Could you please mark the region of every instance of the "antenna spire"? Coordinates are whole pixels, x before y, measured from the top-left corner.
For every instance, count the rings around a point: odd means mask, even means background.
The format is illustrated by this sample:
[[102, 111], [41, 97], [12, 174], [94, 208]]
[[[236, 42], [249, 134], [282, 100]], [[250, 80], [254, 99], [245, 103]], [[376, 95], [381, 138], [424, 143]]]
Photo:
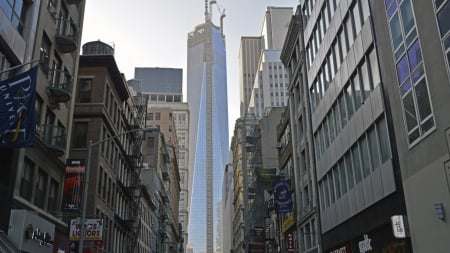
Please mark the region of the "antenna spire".
[[208, 0], [205, 0], [205, 11], [204, 16], [205, 14], [205, 20], [208, 20], [209, 16], [208, 9]]

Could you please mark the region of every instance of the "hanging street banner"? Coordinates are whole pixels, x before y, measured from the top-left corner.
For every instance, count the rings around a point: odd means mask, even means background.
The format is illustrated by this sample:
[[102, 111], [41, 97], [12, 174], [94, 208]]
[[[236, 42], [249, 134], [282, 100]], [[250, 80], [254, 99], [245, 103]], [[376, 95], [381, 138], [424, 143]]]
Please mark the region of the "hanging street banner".
[[68, 159], [66, 162], [65, 176], [63, 192], [62, 212], [78, 212], [81, 205], [82, 197], [82, 192], [84, 183], [84, 179], [86, 168], [86, 161], [78, 159]]
[[6, 80], [0, 82], [0, 148], [6, 148], [29, 147], [34, 144], [35, 130], [35, 102], [36, 86], [37, 72], [38, 68], [34, 67], [28, 71]]
[[292, 212], [293, 206], [291, 195], [290, 186], [290, 180], [283, 180], [285, 181], [280, 181], [276, 182], [273, 184], [275, 200], [276, 205], [276, 209], [278, 213], [288, 213]]

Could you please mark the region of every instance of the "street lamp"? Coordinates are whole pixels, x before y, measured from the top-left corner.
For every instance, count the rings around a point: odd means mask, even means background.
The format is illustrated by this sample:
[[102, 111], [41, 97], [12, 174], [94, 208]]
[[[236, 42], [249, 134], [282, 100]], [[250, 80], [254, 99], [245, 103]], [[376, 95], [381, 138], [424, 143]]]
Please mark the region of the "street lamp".
[[144, 133], [160, 130], [157, 126], [149, 126], [151, 127], [139, 128], [135, 129], [124, 132], [115, 136], [110, 137], [93, 143], [90, 139], [88, 146], [88, 153], [86, 167], [85, 175], [85, 179], [82, 198], [83, 201], [81, 207], [82, 211], [81, 213], [81, 217], [80, 226], [81, 224], [80, 232], [79, 247], [78, 252], [83, 253], [85, 226], [86, 211], [87, 201], [88, 188], [90, 175], [90, 164], [92, 149], [93, 147], [103, 143], [117, 138], [130, 133], [141, 131]]

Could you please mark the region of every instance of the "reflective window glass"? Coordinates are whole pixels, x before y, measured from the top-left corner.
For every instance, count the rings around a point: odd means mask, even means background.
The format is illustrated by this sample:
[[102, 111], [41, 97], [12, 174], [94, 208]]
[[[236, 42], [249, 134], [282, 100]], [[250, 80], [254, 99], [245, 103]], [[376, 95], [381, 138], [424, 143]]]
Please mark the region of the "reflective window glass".
[[403, 103], [405, 112], [404, 112], [407, 128], [409, 133], [413, 128], [415, 128], [417, 125], [417, 117], [416, 110], [414, 105], [414, 101], [413, 97], [412, 92], [409, 92], [403, 99]]
[[419, 40], [415, 40], [417, 41], [409, 48], [408, 52], [408, 56], [410, 68], [411, 70], [415, 69], [420, 62], [422, 62], [422, 58], [421, 51], [420, 47]]
[[403, 26], [405, 34], [408, 34], [414, 27], [415, 26], [413, 14], [410, 0], [405, 0], [401, 3], [400, 7], [400, 11], [401, 13]]
[[427, 86], [425, 77], [415, 86], [415, 91], [417, 99], [418, 109], [421, 122], [422, 121], [426, 119], [432, 113], [431, 108]]
[[437, 14], [441, 36], [443, 36], [449, 32], [450, 30], [450, 1], [447, 1], [443, 8], [439, 11], [438, 16]]
[[409, 75], [409, 73], [408, 60], [406, 55], [404, 55], [401, 60], [397, 63], [397, 73], [399, 84], [402, 84], [406, 79]]
[[395, 50], [399, 47], [403, 40], [398, 13], [396, 13], [393, 17], [390, 22], [390, 26], [391, 32], [392, 41], [394, 49]]

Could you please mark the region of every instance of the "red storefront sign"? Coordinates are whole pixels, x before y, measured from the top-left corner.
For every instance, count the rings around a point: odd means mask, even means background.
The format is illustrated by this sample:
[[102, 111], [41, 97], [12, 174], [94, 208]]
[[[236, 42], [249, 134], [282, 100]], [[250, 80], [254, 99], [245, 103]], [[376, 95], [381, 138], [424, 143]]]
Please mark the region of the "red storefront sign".
[[293, 236], [292, 232], [289, 232], [286, 234], [287, 238], [287, 251], [290, 252], [294, 252], [295, 250], [294, 236]]

